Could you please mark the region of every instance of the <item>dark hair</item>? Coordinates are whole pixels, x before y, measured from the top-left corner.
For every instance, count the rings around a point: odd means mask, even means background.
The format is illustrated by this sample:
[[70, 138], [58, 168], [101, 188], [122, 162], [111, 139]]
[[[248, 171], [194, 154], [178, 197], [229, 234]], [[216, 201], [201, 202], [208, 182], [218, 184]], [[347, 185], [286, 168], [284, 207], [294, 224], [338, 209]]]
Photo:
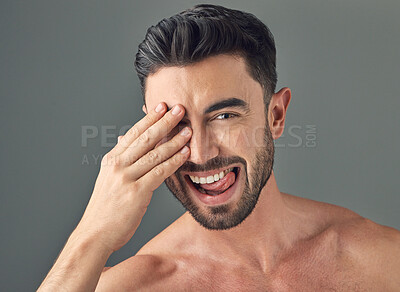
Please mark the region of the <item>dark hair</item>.
[[149, 27], [142, 43], [139, 44], [134, 65], [139, 78], [143, 99], [145, 99], [146, 80], [148, 76], [162, 67], [177, 66], [185, 66], [219, 54], [227, 54], [240, 56], [244, 58], [248, 72], [252, 78], [260, 83], [264, 92], [264, 101], [267, 108], [271, 97], [275, 90], [277, 80], [276, 65], [276, 50], [273, 36], [268, 27], [252, 14], [215, 5], [207, 4], [199, 4], [170, 17], [162, 20], [157, 25]]

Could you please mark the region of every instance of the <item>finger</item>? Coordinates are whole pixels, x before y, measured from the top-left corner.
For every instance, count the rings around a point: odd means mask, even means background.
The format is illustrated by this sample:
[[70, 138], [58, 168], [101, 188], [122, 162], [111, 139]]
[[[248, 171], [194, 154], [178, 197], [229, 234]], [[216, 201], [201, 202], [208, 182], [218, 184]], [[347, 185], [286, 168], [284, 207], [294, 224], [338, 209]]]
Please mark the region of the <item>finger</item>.
[[118, 136], [117, 144], [118, 143], [119, 143], [122, 137], [123, 136]]
[[149, 191], [153, 191], [157, 188], [163, 183], [165, 179], [172, 175], [187, 159], [190, 155], [190, 149], [188, 146], [184, 146], [182, 149], [173, 156], [167, 160], [156, 166], [154, 168], [136, 181], [140, 184], [149, 186]]
[[[124, 165], [128, 165], [132, 164], [148, 152], [153, 149], [158, 142], [167, 135], [171, 130], [175, 128], [184, 115], [184, 108], [180, 105], [176, 105], [169, 111], [158, 121], [151, 126], [134, 141], [118, 158]], [[124, 140], [122, 138], [121, 142]]]
[[134, 141], [144, 132], [152, 125], [162, 118], [166, 111], [166, 105], [162, 102], [155, 108], [151, 111], [143, 118], [139, 121], [132, 127], [128, 130], [126, 134], [122, 136], [119, 143], [113, 148], [110, 152], [112, 156], [117, 156], [123, 153], [132, 143]]
[[153, 168], [162, 162], [168, 159], [177, 152], [187, 143], [190, 138], [192, 133], [190, 127], [185, 127], [180, 133], [174, 136], [171, 140], [152, 150], [142, 157], [129, 167], [130, 177], [135, 180], [139, 178], [148, 172]]

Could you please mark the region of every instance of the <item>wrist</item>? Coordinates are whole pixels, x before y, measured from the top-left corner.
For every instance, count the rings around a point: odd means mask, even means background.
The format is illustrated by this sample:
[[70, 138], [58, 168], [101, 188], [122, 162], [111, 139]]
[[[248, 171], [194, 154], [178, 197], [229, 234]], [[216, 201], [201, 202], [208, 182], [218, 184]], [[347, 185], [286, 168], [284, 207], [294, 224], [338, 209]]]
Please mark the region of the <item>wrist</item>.
[[100, 276], [103, 268], [112, 252], [112, 251], [94, 236], [89, 236], [89, 232], [83, 232], [83, 229], [76, 228], [71, 234], [55, 263], [38, 290], [43, 291], [52, 291], [59, 290], [61, 286], [70, 291], [94, 291]]
[[73, 246], [78, 246], [84, 250], [90, 249], [91, 250], [95, 250], [98, 254], [108, 258], [114, 251], [112, 248], [107, 245], [101, 237], [99, 233], [92, 233], [78, 227], [72, 232], [68, 240], [68, 243]]

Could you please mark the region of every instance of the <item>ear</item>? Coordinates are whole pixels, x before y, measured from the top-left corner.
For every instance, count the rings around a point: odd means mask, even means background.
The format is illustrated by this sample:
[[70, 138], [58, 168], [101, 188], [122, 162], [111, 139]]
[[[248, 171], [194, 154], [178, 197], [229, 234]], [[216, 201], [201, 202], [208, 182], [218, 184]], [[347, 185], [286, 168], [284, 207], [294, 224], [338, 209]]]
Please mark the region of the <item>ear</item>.
[[147, 110], [145, 105], [142, 106], [142, 111], [146, 114], [147, 114]]
[[285, 121], [287, 109], [291, 99], [291, 91], [289, 87], [284, 87], [272, 96], [271, 99], [268, 110], [268, 120], [271, 132], [274, 140], [279, 138], [282, 134], [284, 130]]

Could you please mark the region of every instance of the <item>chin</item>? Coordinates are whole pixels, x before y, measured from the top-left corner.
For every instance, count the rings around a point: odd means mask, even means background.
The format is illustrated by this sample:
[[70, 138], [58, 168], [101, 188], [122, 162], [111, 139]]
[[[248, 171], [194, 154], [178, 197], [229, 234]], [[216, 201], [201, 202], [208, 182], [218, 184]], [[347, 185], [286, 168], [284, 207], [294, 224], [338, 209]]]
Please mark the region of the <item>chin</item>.
[[260, 192], [252, 192], [250, 189], [245, 167], [239, 163], [222, 169], [228, 171], [228, 175], [234, 175], [235, 181], [228, 188], [217, 194], [207, 194], [201, 188], [201, 184], [196, 184], [190, 176], [193, 175], [188, 173], [175, 174], [165, 181], [168, 188], [181, 203], [184, 207], [200, 225], [209, 230], [226, 230], [237, 226], [244, 221], [253, 210], [258, 200]]

